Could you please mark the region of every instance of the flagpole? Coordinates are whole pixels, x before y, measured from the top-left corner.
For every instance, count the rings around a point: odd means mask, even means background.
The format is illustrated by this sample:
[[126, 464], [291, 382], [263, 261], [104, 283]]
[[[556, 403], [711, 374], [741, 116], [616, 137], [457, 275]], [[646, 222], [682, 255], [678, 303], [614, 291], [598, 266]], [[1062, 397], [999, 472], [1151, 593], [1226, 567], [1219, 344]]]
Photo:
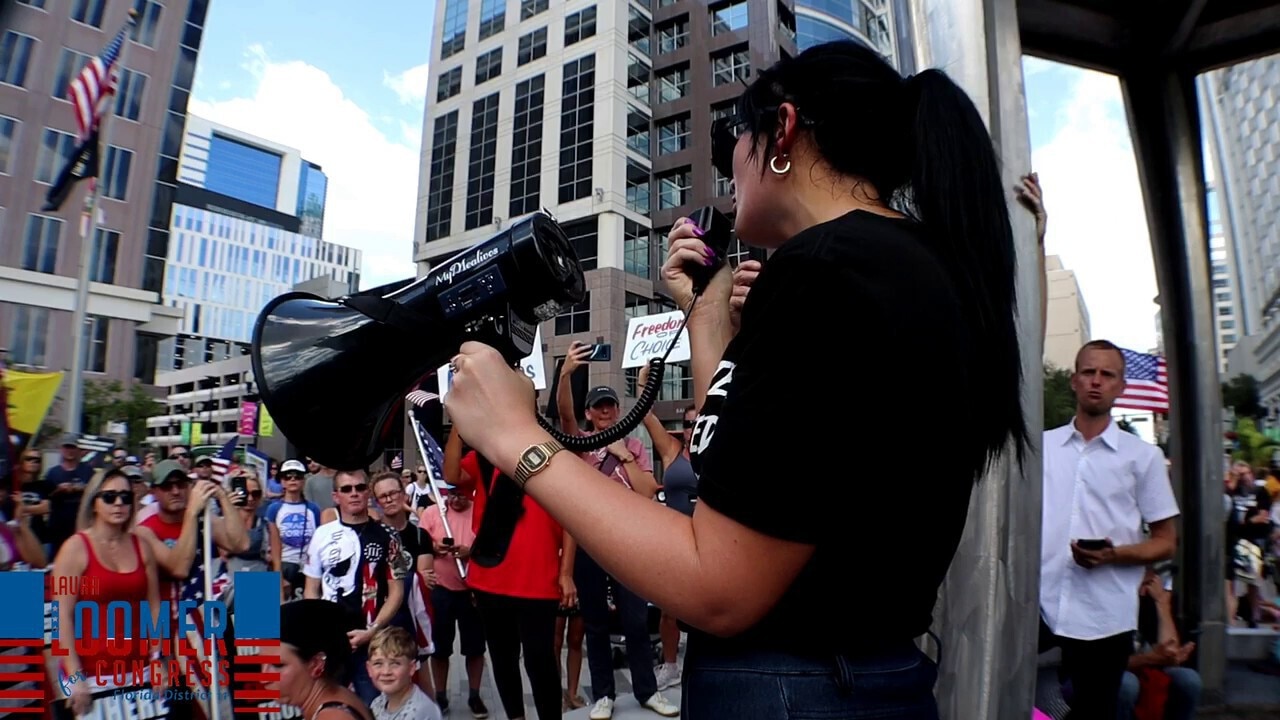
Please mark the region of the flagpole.
[[[101, 124], [99, 143], [101, 154], [101, 165], [93, 180], [93, 191], [86, 197], [85, 204], [88, 214], [87, 223], [82, 216], [81, 248], [78, 280], [72, 318], [73, 352], [65, 432], [81, 433], [82, 429], [83, 382], [86, 348], [85, 326], [89, 296], [90, 273], [96, 236], [101, 193], [110, 147], [110, 132], [115, 114], [114, 106], [118, 99], [117, 94], [120, 89], [113, 84], [113, 90]], [[123, 72], [130, 42], [127, 36], [122, 44], [112, 72], [118, 67]], [[130, 8], [125, 30], [134, 26], [138, 15], [137, 10]]]

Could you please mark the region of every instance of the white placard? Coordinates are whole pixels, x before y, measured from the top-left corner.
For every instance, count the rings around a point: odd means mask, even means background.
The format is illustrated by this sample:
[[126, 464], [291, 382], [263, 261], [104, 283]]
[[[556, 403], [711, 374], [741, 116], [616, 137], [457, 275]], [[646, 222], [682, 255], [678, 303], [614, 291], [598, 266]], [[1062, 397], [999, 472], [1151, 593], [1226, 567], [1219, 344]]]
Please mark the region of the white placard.
[[625, 369], [641, 367], [651, 358], [663, 356], [672, 342], [677, 344], [667, 359], [669, 363], [688, 361], [691, 356], [687, 330], [681, 330], [677, 338], [677, 333], [685, 316], [680, 310], [635, 318], [629, 321], [626, 341], [621, 367]]
[[[547, 388], [540, 327], [536, 330], [533, 346], [534, 350], [531, 354], [522, 360], [520, 364], [527, 376], [532, 379], [536, 390], [544, 390]], [[447, 363], [438, 369], [437, 374], [439, 381], [439, 393], [442, 404], [445, 400], [451, 384], [451, 373]]]

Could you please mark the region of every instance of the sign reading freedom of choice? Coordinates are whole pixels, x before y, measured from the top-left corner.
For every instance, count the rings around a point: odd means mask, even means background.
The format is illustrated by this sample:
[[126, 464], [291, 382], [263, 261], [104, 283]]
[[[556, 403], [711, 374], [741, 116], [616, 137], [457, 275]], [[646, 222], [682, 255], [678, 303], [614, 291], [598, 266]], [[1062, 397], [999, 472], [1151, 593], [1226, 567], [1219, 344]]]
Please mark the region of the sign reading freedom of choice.
[[691, 360], [690, 348], [687, 330], [680, 330], [684, 315], [680, 310], [635, 318], [629, 321], [623, 359], [621, 367], [625, 369], [640, 367], [653, 357], [661, 358], [671, 344], [676, 344], [666, 362], [673, 363]]

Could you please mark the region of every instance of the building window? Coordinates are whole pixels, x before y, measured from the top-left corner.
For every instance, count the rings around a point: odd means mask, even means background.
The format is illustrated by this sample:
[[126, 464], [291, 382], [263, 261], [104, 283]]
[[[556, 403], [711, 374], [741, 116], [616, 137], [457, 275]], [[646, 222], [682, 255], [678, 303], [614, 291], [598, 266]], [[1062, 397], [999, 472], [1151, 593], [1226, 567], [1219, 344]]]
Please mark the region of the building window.
[[728, 197], [731, 193], [731, 185], [732, 179], [722, 175], [718, 169], [713, 168], [713, 195], [717, 197]]
[[11, 164], [19, 121], [13, 118], [5, 116], [0, 116], [0, 175], [10, 174]]
[[114, 283], [119, 242], [121, 236], [118, 232], [97, 227], [90, 267], [90, 281], [108, 284]]
[[671, 102], [684, 97], [689, 88], [688, 68], [685, 66], [670, 68], [662, 71], [658, 74], [659, 96], [659, 103]]
[[746, 48], [736, 48], [712, 56], [713, 87], [739, 82], [747, 82], [750, 72], [749, 54]]
[[646, 279], [650, 277], [650, 232], [648, 228], [628, 219], [624, 221], [624, 243], [623, 247], [624, 263], [624, 271]]
[[159, 20], [162, 9], [161, 4], [152, 0], [137, 0], [135, 7], [138, 11], [138, 19], [131, 33], [131, 39], [135, 42], [148, 47], [154, 47], [159, 27]]
[[23, 4], [39, 9], [44, 9], [45, 7], [46, 0], [18, 0], [19, 4]]
[[458, 123], [458, 110], [439, 117], [434, 121], [425, 237], [425, 241], [429, 242], [449, 235], [451, 231], [451, 223], [455, 159]]
[[450, 98], [460, 93], [462, 81], [462, 68], [459, 66], [443, 73], [439, 77], [437, 92], [437, 102], [441, 102]]
[[114, 111], [116, 116], [136, 122], [139, 118], [146, 86], [147, 76], [135, 71], [126, 69], [122, 72], [116, 94], [116, 99]]
[[650, 35], [652, 27], [651, 18], [634, 6], [629, 6], [628, 39], [631, 46], [644, 55], [650, 57]]
[[502, 31], [505, 26], [505, 12], [506, 0], [482, 0], [481, 4], [479, 30], [478, 39], [482, 41], [487, 38]]
[[781, 2], [777, 3], [778, 21], [778, 28], [779, 36], [790, 40], [796, 42], [796, 21], [794, 13]]
[[659, 177], [658, 210], [674, 209], [686, 205], [689, 200], [689, 192], [691, 188], [689, 168], [682, 169]]
[[109, 329], [109, 319], [101, 316], [87, 316], [83, 330], [85, 334], [84, 341], [85, 355], [83, 367], [86, 372], [102, 373], [106, 372], [106, 364]]
[[1233, 343], [1237, 342], [1237, 335], [1232, 333], [1222, 335], [1222, 342], [1225, 344]]
[[625, 294], [624, 315], [628, 320], [646, 316], [650, 314], [650, 301], [643, 296], [628, 292]]
[[561, 104], [560, 167], [558, 201], [564, 203], [587, 197], [591, 194], [593, 153], [594, 113], [594, 91], [595, 69], [594, 55], [589, 55], [565, 64], [563, 72], [563, 83]]
[[72, 0], [71, 20], [97, 28], [101, 27], [104, 12], [105, 0]]
[[276, 209], [283, 161], [281, 154], [233, 138], [214, 133], [210, 141], [208, 167], [205, 180], [205, 188], [271, 210]]
[[686, 15], [663, 24], [658, 27], [658, 49], [660, 54], [670, 53], [684, 47], [688, 41], [688, 23]]
[[596, 217], [591, 217], [580, 220], [561, 224], [579, 259], [582, 269], [586, 271], [596, 269], [598, 253], [598, 221]]
[[442, 27], [441, 59], [447, 58], [464, 49], [468, 9], [468, 0], [446, 0], [446, 5]]
[[91, 60], [90, 56], [68, 48], [62, 48], [60, 55], [51, 95], [55, 98], [63, 100], [70, 100], [69, 87], [71, 82], [75, 77], [87, 64]]
[[688, 362], [667, 365], [659, 395], [659, 400], [684, 400], [694, 397], [693, 388], [693, 377]]
[[626, 191], [627, 206], [629, 210], [648, 217], [651, 210], [651, 178], [649, 170], [629, 158], [627, 162]]
[[554, 334], [558, 336], [590, 332], [590, 292], [587, 292], [583, 300], [579, 303], [564, 309], [555, 319]]
[[469, 230], [493, 223], [493, 204], [498, 127], [499, 94], [495, 93], [474, 102], [473, 109], [468, 176], [468, 190], [465, 223], [465, 229]]
[[521, 21], [526, 20], [549, 9], [549, 0], [521, 0]]
[[478, 57], [476, 63], [476, 67], [475, 84], [477, 85], [499, 76], [501, 72], [502, 64], [502, 48], [499, 47]]
[[658, 126], [658, 155], [664, 155], [673, 154], [685, 150], [688, 146], [690, 131], [690, 120], [687, 116], [662, 121]]
[[129, 175], [133, 156], [133, 151], [115, 146], [108, 146], [102, 172], [102, 193], [104, 197], [124, 201], [127, 195]]
[[1226, 330], [1235, 328], [1235, 324], [1234, 320], [1229, 319], [1220, 321], [1219, 325], [1220, 329]]
[[36, 42], [34, 38], [11, 31], [7, 31], [0, 40], [0, 83], [7, 84], [19, 87], [24, 87], [30, 58]]
[[596, 31], [596, 21], [597, 13], [595, 5], [565, 17], [564, 46], [566, 47], [595, 35]]
[[8, 349], [10, 362], [14, 364], [37, 367], [45, 367], [47, 363], [47, 343], [51, 312], [48, 308], [25, 305], [15, 305], [12, 339]]
[[25, 229], [23, 245], [22, 268], [26, 270], [51, 274], [55, 273], [61, 230], [64, 222], [57, 218], [33, 214], [29, 214]]
[[736, 100], [712, 106], [711, 111], [711, 118], [713, 123], [718, 120], [733, 116], [736, 112]]
[[516, 92], [512, 155], [509, 216], [513, 218], [538, 211], [540, 204], [541, 154], [543, 131], [545, 82], [543, 74], [517, 84]]
[[712, 35], [716, 36], [726, 33], [744, 30], [748, 23], [748, 0], [736, 0], [735, 2], [721, 3], [710, 8]]
[[646, 104], [650, 102], [650, 82], [651, 69], [645, 61], [634, 55], [630, 55], [629, 60], [627, 81], [629, 94], [634, 98]]
[[1219, 306], [1216, 313], [1220, 316], [1228, 316], [1232, 315], [1233, 309], [1229, 306]]
[[547, 28], [543, 27], [519, 37], [518, 46], [518, 67], [546, 56], [547, 51]]
[[641, 155], [646, 159], [650, 157], [650, 117], [642, 110], [633, 106], [629, 106], [627, 120], [627, 148]]

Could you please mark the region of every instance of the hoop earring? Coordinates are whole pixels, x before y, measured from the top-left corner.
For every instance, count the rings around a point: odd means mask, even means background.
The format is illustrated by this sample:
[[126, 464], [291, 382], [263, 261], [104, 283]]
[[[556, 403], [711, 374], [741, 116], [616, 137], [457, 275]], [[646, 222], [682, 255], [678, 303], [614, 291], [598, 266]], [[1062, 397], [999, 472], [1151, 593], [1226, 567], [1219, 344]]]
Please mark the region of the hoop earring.
[[781, 169], [776, 165], [780, 157], [775, 155], [769, 160], [769, 169], [775, 174], [781, 176], [787, 174], [791, 168], [791, 161], [783, 156], [785, 164]]

